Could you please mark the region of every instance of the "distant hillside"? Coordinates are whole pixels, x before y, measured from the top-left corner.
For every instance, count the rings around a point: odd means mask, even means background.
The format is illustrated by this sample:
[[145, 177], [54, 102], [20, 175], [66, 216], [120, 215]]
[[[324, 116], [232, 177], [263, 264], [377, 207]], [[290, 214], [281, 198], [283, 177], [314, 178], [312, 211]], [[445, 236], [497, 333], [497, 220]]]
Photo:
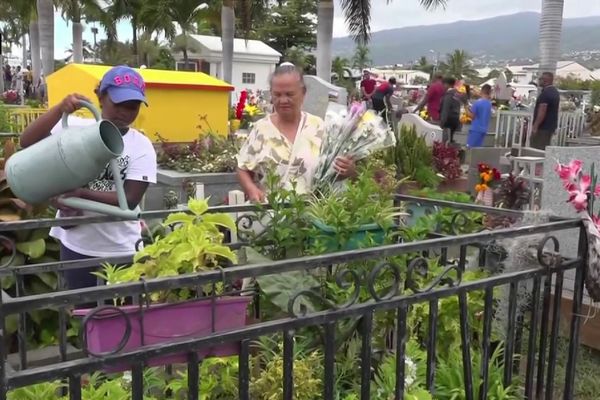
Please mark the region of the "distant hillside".
[[[471, 55], [479, 57], [486, 56], [498, 60], [522, 58], [534, 58], [538, 56], [538, 34], [540, 14], [527, 12], [475, 21], [462, 21], [446, 24], [409, 27], [373, 32], [370, 44], [371, 56], [375, 64], [393, 64], [413, 61], [423, 55], [429, 55], [430, 49], [441, 52], [442, 57], [454, 49], [466, 49]], [[600, 16], [563, 20], [563, 29], [562, 48], [564, 53], [573, 51], [600, 50]], [[335, 38], [333, 42], [333, 53], [348, 56], [353, 53], [355, 45], [351, 38]]]

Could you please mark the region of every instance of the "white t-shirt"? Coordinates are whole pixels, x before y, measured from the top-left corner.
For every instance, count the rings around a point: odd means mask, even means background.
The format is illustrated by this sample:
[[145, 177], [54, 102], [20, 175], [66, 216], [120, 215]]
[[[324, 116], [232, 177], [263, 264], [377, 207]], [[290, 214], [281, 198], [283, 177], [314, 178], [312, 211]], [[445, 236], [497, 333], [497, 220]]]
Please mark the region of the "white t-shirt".
[[[73, 251], [86, 256], [97, 257], [128, 256], [135, 253], [135, 243], [141, 238], [141, 226], [139, 221], [124, 221], [107, 223], [81, 225], [68, 229], [53, 227], [50, 232], [51, 236], [61, 241], [64, 246]], [[137, 130], [130, 128], [128, 132], [123, 136], [124, 146], [123, 154], [118, 160], [123, 181], [130, 180], [156, 183], [157, 168], [156, 153], [150, 140]], [[102, 172], [98, 178], [88, 184], [87, 188], [98, 191], [111, 191], [115, 190], [111, 171], [107, 165], [106, 169]], [[92, 119], [85, 119], [74, 116], [69, 116], [69, 126], [86, 126], [96, 122]], [[50, 133], [58, 134], [63, 130], [60, 122]], [[98, 214], [86, 211], [83, 215], [98, 215]]]

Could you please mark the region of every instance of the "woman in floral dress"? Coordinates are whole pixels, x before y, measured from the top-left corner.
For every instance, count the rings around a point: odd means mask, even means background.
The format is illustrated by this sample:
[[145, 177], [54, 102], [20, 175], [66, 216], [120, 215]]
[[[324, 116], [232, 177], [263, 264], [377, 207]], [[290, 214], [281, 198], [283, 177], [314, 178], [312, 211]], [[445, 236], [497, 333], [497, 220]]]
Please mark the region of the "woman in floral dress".
[[[275, 70], [270, 81], [270, 90], [274, 113], [256, 122], [238, 155], [238, 179], [248, 199], [254, 202], [263, 202], [266, 197], [262, 183], [268, 171], [274, 171], [279, 177], [283, 185], [289, 190], [295, 182], [295, 190], [300, 193], [311, 193], [313, 176], [317, 166], [321, 145], [325, 132], [323, 119], [302, 111], [306, 88], [301, 71], [289, 63], [284, 63]], [[345, 178], [355, 176], [355, 162], [347, 157], [339, 157], [334, 164], [340, 177]]]

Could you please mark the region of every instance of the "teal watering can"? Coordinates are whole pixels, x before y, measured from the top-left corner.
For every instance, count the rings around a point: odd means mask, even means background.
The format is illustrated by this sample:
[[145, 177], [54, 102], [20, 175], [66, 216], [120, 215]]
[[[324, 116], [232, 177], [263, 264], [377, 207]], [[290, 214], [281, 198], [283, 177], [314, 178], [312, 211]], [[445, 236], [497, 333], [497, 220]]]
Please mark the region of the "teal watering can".
[[113, 123], [101, 119], [100, 113], [92, 104], [82, 101], [81, 106], [89, 109], [97, 120], [96, 124], [82, 127], [68, 127], [68, 114], [64, 114], [62, 118], [63, 133], [56, 135], [52, 135], [31, 146], [16, 153], [8, 159], [5, 168], [8, 184], [15, 195], [26, 202], [32, 204], [42, 203], [51, 198], [85, 186], [99, 176], [108, 164], [112, 173], [119, 203], [118, 207], [90, 200], [72, 197], [59, 197], [58, 201], [67, 207], [104, 214], [126, 219], [138, 219], [140, 214], [139, 207], [134, 210], [129, 210], [117, 160], [124, 150], [123, 138], [119, 130]]

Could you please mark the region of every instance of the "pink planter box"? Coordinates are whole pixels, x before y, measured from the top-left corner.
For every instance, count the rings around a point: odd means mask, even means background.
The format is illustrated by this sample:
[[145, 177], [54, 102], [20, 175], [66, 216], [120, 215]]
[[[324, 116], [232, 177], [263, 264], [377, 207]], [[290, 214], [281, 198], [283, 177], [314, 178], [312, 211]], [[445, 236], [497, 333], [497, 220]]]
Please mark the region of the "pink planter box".
[[[189, 338], [204, 337], [216, 332], [231, 330], [246, 326], [247, 307], [251, 300], [251, 296], [217, 298], [214, 302], [214, 327], [212, 319], [213, 299], [204, 299], [168, 304], [151, 304], [149, 308], [144, 308], [143, 317], [144, 345], [152, 345]], [[114, 309], [107, 309], [94, 315], [87, 321], [85, 335], [88, 350], [93, 354], [112, 353], [118, 348], [125, 334], [127, 323], [122, 313]], [[129, 338], [119, 353], [135, 350], [142, 346], [140, 323], [141, 315], [139, 305], [118, 307], [131, 320], [131, 330]], [[235, 342], [204, 349], [198, 352], [199, 359], [209, 356], [231, 356], [239, 353], [239, 343]], [[155, 366], [187, 362], [187, 355], [183, 353], [149, 359], [147, 366]], [[118, 364], [105, 370], [109, 372], [117, 372], [131, 369], [130, 365]], [[85, 317], [94, 309], [82, 309], [73, 311], [75, 316]]]

